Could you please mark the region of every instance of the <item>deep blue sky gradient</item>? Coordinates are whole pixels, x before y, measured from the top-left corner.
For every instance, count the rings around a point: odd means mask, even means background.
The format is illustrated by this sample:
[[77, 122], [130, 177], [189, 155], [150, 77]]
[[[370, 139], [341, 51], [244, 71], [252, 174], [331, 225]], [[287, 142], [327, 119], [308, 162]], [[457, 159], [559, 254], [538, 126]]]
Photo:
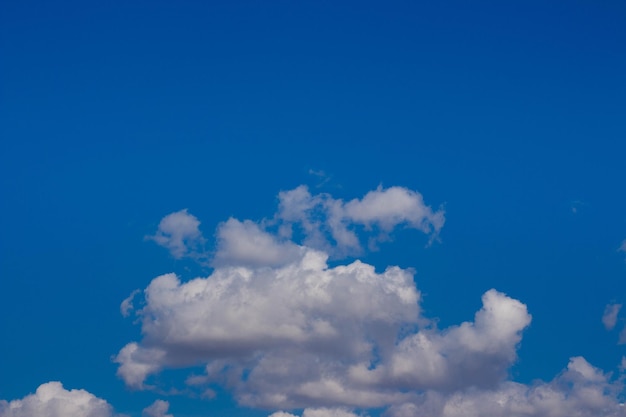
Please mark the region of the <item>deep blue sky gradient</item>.
[[[494, 287], [526, 303], [534, 319], [521, 344], [519, 364], [512, 370], [515, 380], [551, 379], [575, 354], [606, 370], [614, 370], [625, 351], [614, 332], [605, 332], [600, 321], [606, 303], [626, 300], [626, 254], [616, 251], [626, 236], [626, 4], [620, 1], [400, 2], [206, 2], [126, 1], [93, 2], [6, 0], [0, 6], [0, 295], [0, 399], [20, 398], [48, 380], [61, 380], [67, 388], [84, 388], [113, 404], [121, 412], [138, 413], [158, 396], [126, 391], [110, 359], [124, 344], [139, 337], [139, 328], [119, 315], [119, 304], [134, 288], [143, 288], [158, 274], [174, 271], [193, 278], [193, 266], [173, 259], [154, 244], [143, 240], [166, 214], [186, 207], [201, 220], [205, 236], [212, 236], [217, 223], [231, 217], [257, 219], [273, 215], [277, 192], [305, 183], [314, 188], [318, 181], [308, 170], [322, 170], [332, 178], [319, 189], [349, 200], [379, 185], [401, 185], [420, 191], [429, 205], [445, 205], [447, 220], [439, 242], [425, 249], [426, 239], [404, 230], [365, 259], [381, 269], [390, 264], [416, 268], [416, 284], [425, 294], [424, 309], [444, 326], [471, 319], [485, 290]], [[212, 401], [169, 397], [174, 415], [236, 416], [227, 392]]]

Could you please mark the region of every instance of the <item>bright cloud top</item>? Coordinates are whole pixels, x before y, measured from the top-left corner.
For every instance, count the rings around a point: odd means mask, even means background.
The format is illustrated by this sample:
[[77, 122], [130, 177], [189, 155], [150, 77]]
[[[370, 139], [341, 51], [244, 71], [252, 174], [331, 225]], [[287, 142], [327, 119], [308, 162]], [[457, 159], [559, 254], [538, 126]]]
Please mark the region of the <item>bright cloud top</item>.
[[60, 382], [50, 382], [40, 385], [34, 394], [28, 395], [22, 399], [10, 401], [0, 400], [0, 417], [125, 417], [114, 413], [112, 406], [105, 401], [82, 389], [66, 390]]

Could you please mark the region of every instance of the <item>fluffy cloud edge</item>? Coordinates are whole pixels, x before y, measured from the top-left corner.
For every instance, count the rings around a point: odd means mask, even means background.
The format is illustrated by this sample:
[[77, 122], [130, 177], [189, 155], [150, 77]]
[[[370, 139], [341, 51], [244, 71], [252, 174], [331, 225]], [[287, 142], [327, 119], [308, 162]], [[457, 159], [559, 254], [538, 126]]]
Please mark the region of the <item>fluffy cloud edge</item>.
[[75, 416], [88, 417], [129, 417], [122, 414], [115, 413], [113, 407], [106, 401], [83, 389], [76, 389], [66, 390], [60, 381], [52, 381], [40, 385], [34, 393], [27, 395], [23, 398], [9, 401], [0, 400], [0, 417], [71, 417]]

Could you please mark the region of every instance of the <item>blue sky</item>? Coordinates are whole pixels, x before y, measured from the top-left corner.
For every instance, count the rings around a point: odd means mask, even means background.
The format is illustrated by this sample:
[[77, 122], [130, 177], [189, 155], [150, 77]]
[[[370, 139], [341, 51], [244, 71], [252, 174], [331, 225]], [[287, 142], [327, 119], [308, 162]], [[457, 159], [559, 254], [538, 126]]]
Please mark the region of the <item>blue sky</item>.
[[[626, 143], [626, 6], [621, 2], [356, 2], [94, 2], [41, 1], [4, 1], [0, 7], [0, 185], [1, 189], [0, 290], [0, 399], [8, 402], [24, 398], [49, 381], [60, 381], [66, 390], [81, 389], [111, 404], [101, 415], [125, 414], [149, 417], [166, 415], [162, 400], [174, 417], [267, 416], [280, 410], [304, 417], [323, 417], [339, 406], [346, 413], [405, 415], [408, 404], [426, 414], [425, 392], [441, 396], [438, 405], [464, 394], [465, 398], [531, 386], [539, 378], [550, 389], [576, 374], [616, 387], [625, 346], [618, 344], [625, 319], [618, 307], [615, 325], [603, 325], [604, 308], [626, 302], [626, 252], [618, 250], [626, 239], [626, 199], [624, 195]], [[503, 355], [478, 361], [466, 386], [417, 383], [403, 387], [391, 370], [375, 383], [377, 393], [412, 392], [420, 398], [385, 400], [375, 406], [300, 399], [297, 408], [243, 404], [251, 389], [245, 375], [261, 368], [251, 364], [238, 383], [206, 382], [216, 397], [203, 399], [184, 382], [190, 374], [201, 375], [216, 356], [192, 355], [196, 364], [172, 365], [176, 351], [162, 334], [145, 328], [151, 318], [139, 312], [144, 292], [162, 274], [177, 273], [182, 285], [197, 277], [216, 282], [213, 272], [235, 265], [253, 270], [260, 265], [275, 272], [300, 258], [277, 260], [262, 252], [254, 265], [233, 251], [254, 236], [265, 236], [260, 245], [289, 245], [329, 254], [329, 270], [360, 260], [380, 274], [392, 264], [414, 272], [414, 285], [421, 294], [419, 317], [429, 322], [426, 333], [452, 352], [447, 336], [481, 309], [481, 297], [492, 288], [507, 296], [496, 302], [522, 302], [533, 319], [505, 340], [514, 353], [485, 392], [470, 383]], [[170, 359], [150, 363], [160, 369], [146, 376], [146, 387], [133, 387], [118, 374], [118, 353], [131, 342], [164, 350]], [[183, 209], [201, 223], [181, 234], [199, 245], [182, 257], [170, 252], [172, 233], [155, 242], [162, 219]], [[301, 221], [281, 215], [279, 194], [301, 186], [308, 186], [313, 212], [298, 212], [321, 221], [317, 241]], [[318, 351], [294, 339], [275, 346], [261, 333], [246, 338], [246, 349], [259, 355], [319, 355]], [[333, 234], [332, 219], [357, 234], [360, 250], [348, 251]], [[126, 319], [120, 312], [120, 303], [139, 288], [135, 311]], [[384, 213], [365, 204], [370, 191], [396, 219], [385, 226]], [[348, 390], [345, 358], [331, 355], [335, 374]], [[314, 313], [339, 327], [345, 314], [329, 308]], [[446, 216], [438, 232], [431, 217], [414, 217], [424, 207]], [[250, 220], [249, 229], [223, 229], [228, 219]], [[216, 343], [208, 334], [189, 334], [194, 346]], [[369, 366], [391, 369], [395, 351]], [[369, 251], [367, 241], [382, 231], [387, 236]], [[585, 363], [611, 376], [592, 379]], [[375, 286], [359, 294], [369, 301], [382, 289]], [[280, 225], [294, 225], [292, 237], [280, 233]], [[337, 218], [326, 207], [343, 202]], [[199, 310], [194, 310], [199, 322], [212, 320]], [[0, 403], [0, 417], [15, 415]], [[219, 265], [214, 259], [219, 252], [230, 261]], [[403, 195], [383, 194], [396, 185]], [[605, 401], [623, 401], [619, 391]], [[386, 301], [379, 308], [394, 317]], [[214, 304], [229, 309], [228, 298]], [[395, 342], [399, 347], [406, 334], [398, 334]]]

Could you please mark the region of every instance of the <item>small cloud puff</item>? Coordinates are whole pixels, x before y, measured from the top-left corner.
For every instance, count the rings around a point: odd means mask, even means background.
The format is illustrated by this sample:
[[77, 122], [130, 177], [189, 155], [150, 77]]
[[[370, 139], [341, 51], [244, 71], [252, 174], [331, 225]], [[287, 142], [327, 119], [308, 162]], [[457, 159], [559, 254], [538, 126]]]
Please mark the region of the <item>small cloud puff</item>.
[[156, 233], [151, 236], [146, 236], [146, 239], [152, 240], [161, 246], [166, 248], [175, 259], [180, 259], [184, 257], [198, 257], [202, 255], [201, 248], [205, 241], [199, 229], [200, 221], [194, 216], [188, 213], [187, 208], [165, 216], [160, 222]]
[[142, 417], [175, 417], [171, 414], [166, 414], [169, 409], [169, 402], [161, 400], [156, 400], [153, 404], [145, 408], [142, 412]]

